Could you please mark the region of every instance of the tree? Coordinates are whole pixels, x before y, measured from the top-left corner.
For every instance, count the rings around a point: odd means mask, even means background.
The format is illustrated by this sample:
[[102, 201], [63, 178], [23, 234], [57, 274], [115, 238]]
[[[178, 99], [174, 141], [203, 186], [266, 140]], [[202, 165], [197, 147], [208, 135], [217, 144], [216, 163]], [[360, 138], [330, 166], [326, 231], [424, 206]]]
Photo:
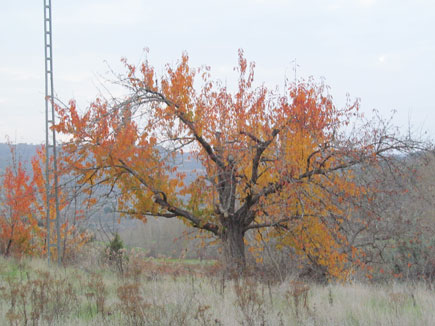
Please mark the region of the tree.
[[[45, 157], [43, 149], [39, 149], [31, 161], [31, 171], [30, 176], [24, 167], [22, 162], [17, 159], [14, 147], [10, 145], [12, 160], [11, 165], [6, 168], [2, 178], [0, 193], [0, 253], [6, 256], [39, 255], [45, 255], [47, 250], [46, 241], [46, 226], [45, 222], [46, 210], [46, 187], [43, 169]], [[84, 218], [83, 208], [92, 204], [93, 198], [87, 198], [80, 201], [80, 208], [67, 209], [70, 203], [77, 199], [77, 194], [59, 189], [60, 209], [64, 216], [61, 223], [61, 235], [63, 246], [63, 257], [79, 247], [89, 239], [89, 234], [77, 229], [78, 221]], [[52, 207], [50, 219], [54, 225], [55, 216], [54, 211], [55, 199], [52, 195], [49, 202]], [[56, 241], [56, 235], [52, 231], [52, 244]], [[67, 215], [75, 217], [71, 222]]]
[[[376, 217], [362, 230], [361, 225], [354, 224], [353, 234], [358, 232], [358, 236], [352, 241], [352, 246], [363, 249], [365, 255], [360, 259], [366, 263], [368, 268], [373, 269], [373, 277], [378, 278], [391, 277], [413, 279], [424, 279], [429, 280], [434, 278], [435, 264], [435, 240], [433, 236], [435, 230], [434, 207], [434, 152], [428, 151], [405, 156], [397, 156], [386, 164], [380, 164], [376, 169], [370, 167], [357, 176], [357, 183], [362, 184], [370, 184], [377, 183], [376, 188], [383, 190], [371, 193], [365, 200], [360, 200], [361, 205], [368, 207], [371, 211], [361, 210], [352, 215], [354, 220], [363, 218], [369, 214]], [[366, 203], [369, 198], [371, 203]]]
[[[95, 199], [90, 196], [83, 196], [81, 195], [69, 174], [69, 170], [65, 168], [62, 152], [58, 154], [58, 171], [59, 179], [64, 181], [58, 189], [60, 220], [61, 254], [62, 261], [75, 255], [77, 250], [85, 243], [89, 241], [91, 235], [86, 231], [79, 228], [81, 222], [85, 220], [90, 208], [94, 205]], [[47, 229], [46, 221], [47, 207], [47, 203], [46, 180], [44, 171], [46, 157], [45, 150], [42, 146], [31, 160], [32, 172], [33, 176], [32, 183], [34, 186], [34, 196], [32, 205], [39, 219], [40, 228], [41, 232], [40, 237], [41, 246], [39, 246], [40, 254], [45, 255], [48, 249], [46, 245]], [[56, 211], [55, 207], [56, 203], [55, 190], [52, 185], [50, 196], [48, 203], [50, 206], [50, 243], [57, 243], [57, 235], [55, 231]], [[53, 248], [52, 257], [57, 257], [58, 253]], [[53, 186], [54, 184], [54, 176], [50, 181]]]
[[[259, 232], [271, 228], [277, 231], [262, 233], [268, 236], [279, 236], [281, 245], [291, 246], [331, 274], [341, 274], [348, 255], [343, 249], [348, 241], [341, 231], [343, 221], [350, 217], [350, 202], [368, 190], [352, 181], [354, 168], [360, 164], [388, 160], [388, 154], [409, 150], [414, 144], [408, 139], [398, 139], [387, 123], [381, 119], [365, 120], [358, 112], [358, 102], [349, 102], [343, 110], [336, 108], [324, 85], [311, 80], [288, 85], [284, 93], [267, 89], [264, 85], [254, 87], [254, 63], [248, 64], [240, 50], [238, 68], [239, 78], [237, 90], [233, 93], [222, 83], [211, 78], [210, 68], [192, 69], [188, 63], [188, 57], [185, 53], [176, 67], [166, 66], [164, 75], [158, 78], [148, 60], [138, 67], [126, 63], [127, 74], [119, 80], [129, 93], [124, 98], [108, 100], [97, 98], [83, 114], [79, 113], [74, 100], [66, 107], [58, 107], [60, 121], [56, 129], [70, 138], [62, 150], [69, 154], [68, 163], [73, 166], [82, 184], [103, 185], [119, 191], [119, 211], [145, 221], [150, 216], [181, 219], [193, 227], [207, 232], [221, 240], [229, 269], [242, 269], [245, 264], [245, 233], [251, 230]], [[193, 182], [184, 182], [183, 161], [187, 154], [189, 158], [198, 160], [203, 168], [192, 174]]]
[[1, 188], [0, 221], [0, 249], [2, 254], [6, 256], [14, 255], [31, 254], [37, 246], [37, 242], [35, 235], [40, 233], [35, 213], [34, 201], [35, 199], [34, 185], [31, 179], [26, 172], [21, 163], [16, 160], [15, 151], [11, 145], [12, 162], [11, 166], [6, 167], [3, 177]]

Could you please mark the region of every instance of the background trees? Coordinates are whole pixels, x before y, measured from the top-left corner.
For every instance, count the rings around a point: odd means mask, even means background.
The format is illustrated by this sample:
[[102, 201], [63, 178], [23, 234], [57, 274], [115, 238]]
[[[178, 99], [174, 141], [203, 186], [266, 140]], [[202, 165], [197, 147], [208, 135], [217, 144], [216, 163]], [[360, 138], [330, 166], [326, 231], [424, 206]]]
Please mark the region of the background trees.
[[[6, 167], [1, 179], [0, 200], [0, 253], [6, 256], [16, 256], [29, 255], [44, 256], [46, 252], [46, 198], [44, 170], [44, 161], [45, 157], [43, 148], [38, 149], [36, 155], [32, 157], [30, 164], [26, 169], [23, 162], [18, 159], [13, 146], [9, 144], [12, 158], [10, 164]], [[86, 207], [92, 205], [93, 201], [89, 202], [89, 198], [83, 198], [75, 191], [68, 190], [68, 182], [59, 190], [61, 214], [61, 228], [62, 258], [73, 255], [75, 250], [88, 241], [90, 234], [85, 230], [79, 228], [79, 222], [84, 219]], [[50, 199], [50, 205], [55, 206], [54, 197]], [[56, 234], [52, 234], [54, 243]], [[54, 256], [59, 253], [53, 252]], [[54, 220], [54, 216], [49, 217]]]
[[[110, 100], [98, 99], [81, 115], [72, 101], [69, 107], [58, 108], [60, 119], [57, 130], [71, 139], [64, 147], [66, 159], [80, 178], [79, 184], [106, 185], [106, 189], [119, 191], [118, 206], [123, 213], [146, 221], [148, 216], [182, 219], [186, 224], [209, 233], [221, 240], [228, 267], [236, 269], [245, 266], [245, 233], [255, 231], [259, 237], [276, 237], [280, 246], [289, 246], [327, 274], [336, 276], [344, 275], [349, 261], [357, 256], [358, 251], [350, 242], [344, 229], [354, 211], [360, 208], [359, 199], [373, 192], [377, 184], [362, 184], [355, 181], [355, 172], [358, 166], [377, 165], [381, 162], [387, 162], [395, 155], [415, 149], [418, 144], [409, 139], [398, 137], [391, 125], [379, 118], [365, 120], [358, 112], [358, 102], [350, 103], [341, 109], [335, 107], [324, 85], [309, 81], [288, 85], [283, 93], [254, 85], [254, 64], [248, 64], [240, 50], [237, 70], [239, 74], [237, 91], [232, 92], [220, 82], [212, 79], [209, 68], [192, 69], [185, 53], [176, 67], [166, 66], [164, 75], [158, 77], [147, 60], [139, 68], [125, 63], [128, 73], [119, 80], [129, 93], [124, 97]], [[183, 167], [184, 152], [201, 163], [202, 168], [187, 183]], [[364, 219], [359, 222], [363, 228], [370, 223]]]

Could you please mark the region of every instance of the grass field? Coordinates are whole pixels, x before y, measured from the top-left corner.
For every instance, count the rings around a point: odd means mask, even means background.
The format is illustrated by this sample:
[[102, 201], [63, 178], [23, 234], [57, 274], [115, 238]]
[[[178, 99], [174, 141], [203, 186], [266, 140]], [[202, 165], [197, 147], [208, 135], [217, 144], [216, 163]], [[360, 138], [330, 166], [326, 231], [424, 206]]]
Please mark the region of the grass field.
[[186, 264], [179, 260], [170, 261], [145, 259], [136, 257], [125, 262], [121, 273], [112, 267], [94, 263], [83, 264], [79, 267], [48, 268], [45, 261], [36, 259], [17, 261], [0, 257], [0, 325], [207, 325], [389, 325], [393, 326], [408, 325], [435, 325], [435, 294], [430, 284], [418, 283], [394, 283], [381, 285], [357, 283], [318, 285], [290, 279], [280, 283], [260, 282], [253, 277], [235, 281], [224, 280], [214, 264], [190, 261]]

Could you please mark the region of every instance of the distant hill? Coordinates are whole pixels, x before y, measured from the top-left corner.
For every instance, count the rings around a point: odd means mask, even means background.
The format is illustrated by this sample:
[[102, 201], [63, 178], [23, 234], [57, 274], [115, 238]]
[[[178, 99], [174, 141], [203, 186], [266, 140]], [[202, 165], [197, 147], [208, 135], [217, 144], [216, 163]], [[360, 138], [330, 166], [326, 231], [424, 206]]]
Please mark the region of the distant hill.
[[[184, 153], [183, 156], [178, 155], [173, 164], [179, 166], [179, 172], [186, 172], [187, 174], [186, 183], [190, 183], [194, 178], [191, 172], [196, 171], [200, 173], [203, 169], [200, 163], [195, 159], [191, 157], [190, 153]], [[16, 158], [23, 163], [26, 169], [30, 169], [30, 165], [32, 157], [36, 154], [36, 150], [41, 146], [39, 145], [21, 143], [19, 144], [12, 145], [15, 149], [16, 154]], [[4, 170], [7, 166], [11, 164], [12, 158], [9, 144], [4, 143], [0, 143], [0, 172]]]
[[[31, 158], [35, 155], [37, 150], [41, 145], [26, 144], [23, 143], [19, 144], [11, 145], [15, 148], [16, 158], [23, 163], [26, 169], [30, 168]], [[0, 171], [3, 171], [7, 166], [11, 164], [12, 158], [10, 149], [10, 145], [4, 143], [0, 143]]]

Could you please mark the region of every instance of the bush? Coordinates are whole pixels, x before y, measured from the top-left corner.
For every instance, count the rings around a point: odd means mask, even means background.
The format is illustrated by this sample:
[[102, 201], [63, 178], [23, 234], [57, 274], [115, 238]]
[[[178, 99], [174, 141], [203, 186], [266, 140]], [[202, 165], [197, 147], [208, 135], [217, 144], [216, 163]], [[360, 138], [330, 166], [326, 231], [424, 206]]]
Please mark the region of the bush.
[[125, 251], [123, 242], [120, 237], [118, 233], [116, 233], [114, 237], [109, 244], [106, 250], [106, 257], [108, 261], [110, 264], [115, 266], [118, 272], [122, 274], [124, 273], [124, 264], [127, 257], [125, 254]]

